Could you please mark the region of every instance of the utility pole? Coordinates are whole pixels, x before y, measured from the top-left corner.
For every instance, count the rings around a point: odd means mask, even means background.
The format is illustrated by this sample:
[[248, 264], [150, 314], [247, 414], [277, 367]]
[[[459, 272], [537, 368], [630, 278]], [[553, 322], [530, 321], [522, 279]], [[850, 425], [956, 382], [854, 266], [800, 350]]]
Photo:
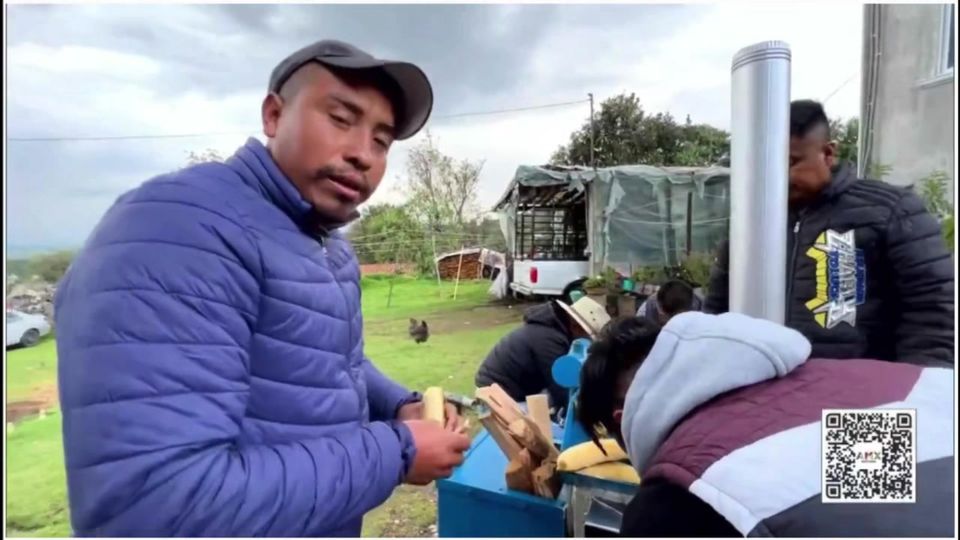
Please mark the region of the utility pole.
[[590, 104], [590, 155], [591, 167], [596, 171], [595, 152], [595, 134], [594, 111], [594, 97], [592, 93], [588, 93]]
[[[595, 218], [593, 210], [593, 205], [588, 202], [587, 209], [588, 222], [587, 225], [587, 249], [591, 263], [591, 274], [596, 275], [599, 271], [600, 266], [598, 260], [597, 250], [595, 245], [594, 236], [596, 232]], [[594, 105], [594, 97], [592, 93], [588, 93], [590, 104], [590, 164], [596, 174], [597, 169], [595, 158], [595, 132]]]

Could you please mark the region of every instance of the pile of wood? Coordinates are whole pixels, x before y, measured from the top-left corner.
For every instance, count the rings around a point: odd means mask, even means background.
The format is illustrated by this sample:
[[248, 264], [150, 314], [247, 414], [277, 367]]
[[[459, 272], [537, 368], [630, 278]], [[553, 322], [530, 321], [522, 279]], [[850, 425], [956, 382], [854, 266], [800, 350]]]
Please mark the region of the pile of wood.
[[476, 397], [488, 407], [490, 411], [480, 416], [480, 421], [509, 460], [505, 473], [508, 488], [552, 499], [558, 496], [561, 484], [557, 469], [558, 451], [553, 443], [551, 425], [546, 394], [528, 396], [526, 401], [529, 414], [524, 414], [516, 402], [497, 384], [477, 389]]
[[480, 261], [480, 249], [463, 250], [461, 263], [461, 253], [459, 252], [444, 255], [438, 258], [437, 265], [441, 279], [448, 280], [457, 280], [458, 270], [459, 269], [460, 280], [476, 280], [482, 278], [483, 270], [483, 265]]

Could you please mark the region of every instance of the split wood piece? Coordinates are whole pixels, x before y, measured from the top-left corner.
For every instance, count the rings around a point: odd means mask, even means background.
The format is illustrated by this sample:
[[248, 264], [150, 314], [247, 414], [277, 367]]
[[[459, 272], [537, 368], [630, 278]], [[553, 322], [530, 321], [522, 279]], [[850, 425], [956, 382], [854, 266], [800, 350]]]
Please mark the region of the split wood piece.
[[489, 413], [485, 413], [479, 417], [481, 423], [495, 441], [499, 447], [507, 457], [511, 461], [519, 456], [522, 448], [504, 428], [497, 421], [494, 416]]
[[476, 397], [486, 404], [505, 425], [523, 416], [523, 414], [516, 402], [497, 384], [494, 384], [489, 386], [477, 389]]
[[545, 438], [551, 441], [553, 440], [552, 431], [552, 424], [550, 418], [548, 398], [546, 394], [527, 395], [526, 400], [527, 408], [530, 416]]
[[532, 474], [534, 469], [530, 453], [524, 448], [517, 457], [510, 461], [506, 469], [506, 484], [508, 488], [527, 493], [535, 493]]
[[539, 467], [534, 470], [532, 476], [533, 484], [535, 493], [543, 498], [556, 499], [559, 493], [561, 486], [560, 477], [556, 472], [556, 462], [551, 460], [544, 460]]
[[519, 442], [521, 446], [530, 450], [531, 454], [539, 458], [551, 458], [556, 459], [559, 453], [550, 440], [544, 437], [532, 420], [526, 417], [521, 418], [511, 422], [508, 428], [510, 434]]

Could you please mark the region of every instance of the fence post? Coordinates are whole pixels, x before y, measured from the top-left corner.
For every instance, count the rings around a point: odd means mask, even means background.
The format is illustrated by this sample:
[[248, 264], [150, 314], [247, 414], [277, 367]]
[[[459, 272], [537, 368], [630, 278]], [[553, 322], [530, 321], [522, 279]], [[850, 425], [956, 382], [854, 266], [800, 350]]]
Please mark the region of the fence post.
[[464, 246], [462, 244], [459, 256], [458, 268], [453, 299], [456, 300], [457, 296], [462, 267]]

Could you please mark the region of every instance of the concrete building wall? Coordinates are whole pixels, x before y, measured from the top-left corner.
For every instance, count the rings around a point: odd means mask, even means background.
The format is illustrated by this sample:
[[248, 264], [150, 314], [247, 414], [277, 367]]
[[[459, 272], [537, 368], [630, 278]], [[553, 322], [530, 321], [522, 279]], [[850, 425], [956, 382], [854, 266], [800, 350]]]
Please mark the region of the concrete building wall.
[[865, 6], [862, 112], [861, 153], [862, 168], [867, 168], [867, 162], [889, 166], [892, 170], [884, 180], [900, 185], [914, 184], [937, 169], [949, 174], [950, 196], [953, 197], [956, 129], [954, 123], [954, 69], [947, 69], [945, 38], [954, 31], [949, 22], [950, 8], [944, 5], [886, 4]]

